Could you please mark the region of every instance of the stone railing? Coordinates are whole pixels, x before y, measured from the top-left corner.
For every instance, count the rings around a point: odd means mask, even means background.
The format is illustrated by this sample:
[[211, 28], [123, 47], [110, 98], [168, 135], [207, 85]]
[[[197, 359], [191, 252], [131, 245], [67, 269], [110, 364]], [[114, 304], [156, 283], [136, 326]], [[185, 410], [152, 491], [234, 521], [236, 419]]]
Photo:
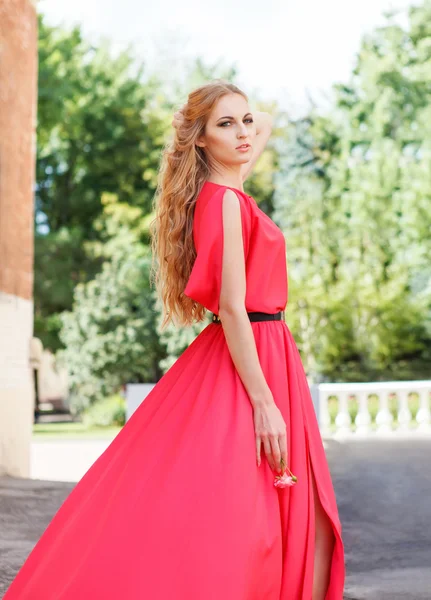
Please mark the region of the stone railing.
[[[322, 436], [337, 437], [366, 437], [375, 435], [390, 436], [407, 434], [412, 435], [431, 435], [431, 419], [430, 404], [431, 380], [422, 381], [398, 381], [355, 383], [325, 383], [309, 385]], [[335, 419], [335, 426], [331, 422], [329, 402], [335, 397], [338, 401]], [[410, 394], [416, 394], [418, 405], [416, 414], [413, 419], [409, 398]], [[348, 406], [354, 397], [357, 402], [357, 413], [353, 421]], [[374, 397], [377, 407], [374, 420], [370, 411], [370, 396]], [[390, 410], [390, 404], [391, 399], [396, 403], [396, 411]]]

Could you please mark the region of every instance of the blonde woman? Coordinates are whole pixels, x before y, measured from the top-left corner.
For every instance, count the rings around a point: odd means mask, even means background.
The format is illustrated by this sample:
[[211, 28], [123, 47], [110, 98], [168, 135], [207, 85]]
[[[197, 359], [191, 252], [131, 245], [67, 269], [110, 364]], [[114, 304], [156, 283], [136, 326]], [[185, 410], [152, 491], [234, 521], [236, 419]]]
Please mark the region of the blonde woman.
[[270, 115], [251, 111], [246, 94], [230, 82], [215, 80], [192, 91], [184, 107], [174, 116], [174, 138], [163, 153], [152, 228], [154, 280], [162, 302], [165, 321], [185, 325], [204, 320], [208, 311], [212, 319], [150, 392], [107, 449], [79, 481], [52, 520], [7, 591], [5, 600], [318, 600], [343, 600], [344, 550], [334, 490], [300, 355], [283, 316], [288, 297], [286, 250], [283, 233], [242, 187], [272, 132]]

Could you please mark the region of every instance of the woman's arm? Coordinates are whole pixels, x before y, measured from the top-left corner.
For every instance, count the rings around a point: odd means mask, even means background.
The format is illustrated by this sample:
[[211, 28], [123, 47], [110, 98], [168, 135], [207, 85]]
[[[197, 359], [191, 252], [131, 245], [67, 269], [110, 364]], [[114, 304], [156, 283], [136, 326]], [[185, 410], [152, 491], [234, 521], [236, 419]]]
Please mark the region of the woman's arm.
[[256, 127], [256, 136], [253, 145], [253, 154], [251, 160], [241, 166], [241, 171], [242, 181], [244, 182], [251, 172], [256, 162], [262, 153], [272, 132], [273, 122], [273, 118], [270, 113], [258, 111], [254, 111], [252, 114]]
[[219, 314], [231, 358], [248, 394], [253, 409], [256, 443], [257, 464], [261, 462], [261, 444], [264, 444], [264, 451], [272, 469], [278, 473], [283, 471], [280, 461], [281, 457], [287, 465], [287, 451], [286, 424], [276, 404], [261, 367], [251, 323], [248, 317], [245, 305], [246, 287], [246, 275], [243, 245], [241, 216], [239, 200], [235, 192], [229, 189], [224, 192], [222, 209], [223, 229], [223, 253], [221, 287], [219, 301]]

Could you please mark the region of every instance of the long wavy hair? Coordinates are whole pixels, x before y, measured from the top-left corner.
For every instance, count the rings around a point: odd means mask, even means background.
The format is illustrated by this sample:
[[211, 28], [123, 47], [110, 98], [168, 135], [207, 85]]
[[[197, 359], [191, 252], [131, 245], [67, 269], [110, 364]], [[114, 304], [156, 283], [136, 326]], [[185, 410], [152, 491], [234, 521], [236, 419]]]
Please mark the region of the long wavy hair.
[[158, 296], [162, 303], [163, 320], [161, 325], [162, 331], [171, 321], [182, 326], [202, 321], [206, 314], [206, 309], [183, 293], [191, 272], [196, 256], [193, 238], [193, 221], [195, 205], [200, 192], [210, 173], [210, 168], [205, 150], [196, 145], [197, 138], [203, 134], [210, 114], [217, 100], [226, 94], [239, 93], [248, 101], [247, 95], [235, 85], [222, 79], [216, 79], [195, 89], [188, 95], [187, 101], [182, 110], [184, 116], [182, 126], [175, 128], [174, 137], [163, 148], [155, 195], [153, 199], [153, 209], [155, 216], [149, 226], [151, 238], [152, 262], [150, 274], [150, 282], [155, 285]]

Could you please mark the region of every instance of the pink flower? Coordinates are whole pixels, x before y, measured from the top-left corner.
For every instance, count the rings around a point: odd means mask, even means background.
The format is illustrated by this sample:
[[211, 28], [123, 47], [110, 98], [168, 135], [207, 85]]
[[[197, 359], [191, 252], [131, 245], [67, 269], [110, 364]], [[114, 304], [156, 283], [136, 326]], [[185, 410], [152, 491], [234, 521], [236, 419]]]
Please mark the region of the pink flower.
[[275, 487], [284, 488], [286, 487], [295, 485], [298, 479], [294, 476], [287, 475], [286, 471], [283, 475], [275, 477], [274, 484]]
[[[292, 473], [285, 463], [284, 459], [281, 457], [280, 464], [282, 469], [286, 468], [286, 471], [283, 472], [282, 475], [278, 475], [275, 477], [274, 484], [275, 487], [283, 488], [295, 485], [297, 481], [297, 477]], [[289, 475], [287, 474], [287, 470], [291, 474]]]

